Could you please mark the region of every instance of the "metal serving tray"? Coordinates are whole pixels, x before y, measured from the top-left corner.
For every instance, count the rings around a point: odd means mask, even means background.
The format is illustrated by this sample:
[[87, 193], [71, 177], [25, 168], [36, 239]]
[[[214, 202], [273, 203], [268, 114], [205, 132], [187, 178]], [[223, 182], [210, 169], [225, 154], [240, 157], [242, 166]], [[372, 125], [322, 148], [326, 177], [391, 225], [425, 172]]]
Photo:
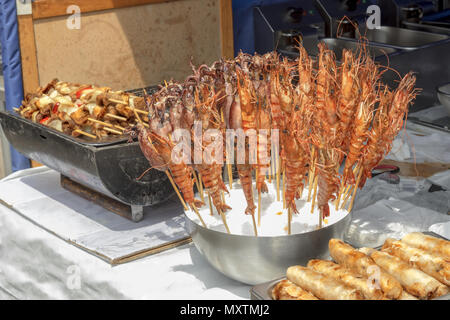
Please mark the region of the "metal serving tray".
[[[280, 281], [286, 279], [286, 277], [281, 277], [268, 282], [267, 282], [253, 286], [250, 291], [250, 296], [251, 300], [273, 300], [271, 294], [273, 287]], [[429, 235], [442, 239], [449, 240], [433, 232], [427, 232], [422, 233]], [[449, 294], [433, 299], [434, 300], [450, 300], [450, 292]], [[381, 246], [374, 248], [378, 250], [383, 246]]]
[[157, 170], [150, 170], [140, 181], [135, 180], [150, 166], [140, 149], [138, 142], [127, 143], [127, 136], [116, 139], [95, 141], [91, 143], [73, 137], [23, 118], [18, 115], [7, 112], [0, 112], [0, 122], [5, 135], [12, 146], [27, 157], [45, 165], [59, 172], [63, 175], [80, 184], [131, 207], [131, 218], [135, 221], [141, 220], [143, 216], [143, 206], [150, 206], [166, 200], [173, 194], [173, 190], [167, 177], [164, 173]]
[[[355, 53], [359, 50], [360, 46], [358, 42], [348, 39], [338, 38], [326, 38], [308, 37], [303, 38], [303, 45], [309, 54], [313, 56], [317, 57], [319, 53], [318, 44], [320, 42], [324, 42], [330, 50], [334, 52], [338, 61], [342, 61], [342, 50], [347, 49], [352, 51]], [[369, 43], [367, 46], [368, 54], [375, 59], [382, 56], [387, 56], [392, 54], [398, 52], [398, 50], [392, 47], [380, 46], [375, 44]], [[284, 55], [294, 58], [298, 57], [298, 50], [294, 51], [288, 51], [279, 49], [279, 52]]]
[[123, 135], [109, 135], [106, 137], [98, 139], [91, 139], [87, 137], [81, 136], [76, 137], [68, 135], [53, 128], [45, 126], [41, 124], [33, 122], [29, 119], [23, 117], [16, 113], [8, 111], [4, 111], [0, 112], [3, 113], [0, 117], [8, 117], [13, 118], [17, 121], [23, 122], [28, 127], [44, 128], [48, 131], [52, 132], [56, 135], [63, 137], [76, 143], [97, 147], [107, 146], [126, 142], [128, 139], [128, 137]]
[[439, 43], [449, 39], [449, 36], [443, 34], [439, 34], [427, 32], [387, 26], [382, 26], [378, 29], [360, 29], [360, 34], [364, 36], [370, 43], [377, 45], [386, 46], [409, 51], [410, 50], [415, 50], [421, 47]]

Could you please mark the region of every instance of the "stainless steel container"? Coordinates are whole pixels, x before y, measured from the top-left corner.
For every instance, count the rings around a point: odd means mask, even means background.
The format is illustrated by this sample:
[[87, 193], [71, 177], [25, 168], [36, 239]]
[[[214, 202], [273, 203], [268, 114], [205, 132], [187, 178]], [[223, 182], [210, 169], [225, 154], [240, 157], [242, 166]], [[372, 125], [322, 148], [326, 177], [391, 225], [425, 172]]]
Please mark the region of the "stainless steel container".
[[351, 213], [336, 223], [315, 231], [297, 234], [278, 236], [250, 236], [229, 234], [204, 228], [185, 215], [186, 226], [196, 247], [213, 267], [228, 277], [247, 284], [253, 285], [269, 281], [285, 275], [286, 270], [290, 265], [305, 264], [312, 258], [329, 258], [328, 243], [331, 238], [342, 238], [345, 231], [351, 219]]
[[440, 102], [446, 109], [449, 115], [450, 115], [450, 82], [436, 88], [438, 98]]

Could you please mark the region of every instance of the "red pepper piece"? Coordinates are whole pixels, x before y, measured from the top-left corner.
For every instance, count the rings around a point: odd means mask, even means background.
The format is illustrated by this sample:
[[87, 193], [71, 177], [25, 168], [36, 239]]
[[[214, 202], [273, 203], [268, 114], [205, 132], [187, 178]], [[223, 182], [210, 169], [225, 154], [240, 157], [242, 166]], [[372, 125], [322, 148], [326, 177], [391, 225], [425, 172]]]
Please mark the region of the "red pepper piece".
[[52, 109], [52, 113], [57, 113], [58, 111], [58, 110], [60, 103], [58, 102], [56, 103], [55, 103]]
[[46, 122], [51, 118], [47, 116], [45, 117], [39, 121], [41, 124], [45, 124], [45, 122]]
[[92, 86], [87, 86], [89, 87], [83, 88], [81, 89], [76, 92], [76, 96], [78, 100], [79, 99], [83, 91], [88, 89], [92, 89]]

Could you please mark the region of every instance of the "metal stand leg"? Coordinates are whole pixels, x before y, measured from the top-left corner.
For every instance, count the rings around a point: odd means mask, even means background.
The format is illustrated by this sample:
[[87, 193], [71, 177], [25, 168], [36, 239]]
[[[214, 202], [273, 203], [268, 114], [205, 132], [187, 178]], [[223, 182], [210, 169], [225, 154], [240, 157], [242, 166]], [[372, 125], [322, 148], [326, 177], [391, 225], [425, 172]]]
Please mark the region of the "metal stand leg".
[[61, 176], [61, 186], [65, 189], [70, 191], [87, 200], [91, 201], [116, 214], [121, 216], [134, 222], [140, 222], [143, 218], [143, 206], [137, 205], [128, 205], [118, 201], [110, 198], [96, 191], [90, 189], [62, 175]]
[[143, 206], [135, 205], [131, 205], [131, 209], [132, 219], [134, 222], [138, 222], [142, 220], [143, 218]]

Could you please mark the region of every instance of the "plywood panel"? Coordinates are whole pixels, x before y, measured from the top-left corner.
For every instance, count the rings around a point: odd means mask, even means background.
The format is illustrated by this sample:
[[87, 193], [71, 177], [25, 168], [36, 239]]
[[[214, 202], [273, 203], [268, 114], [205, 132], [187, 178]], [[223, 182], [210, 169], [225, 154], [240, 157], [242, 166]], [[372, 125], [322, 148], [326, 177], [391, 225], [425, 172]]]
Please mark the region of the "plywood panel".
[[24, 93], [30, 92], [35, 90], [39, 85], [39, 79], [36, 55], [35, 34], [34, 35], [32, 15], [19, 15], [18, 20], [19, 40], [20, 46], [22, 69], [23, 83]]
[[221, 17], [220, 24], [222, 56], [225, 58], [230, 59], [234, 57], [233, 31], [232, 6], [232, 0], [220, 0], [220, 11]]
[[34, 0], [32, 3], [32, 7], [33, 19], [38, 19], [51, 17], [65, 15], [69, 6], [75, 4], [79, 6], [81, 12], [88, 12], [116, 8], [126, 7], [146, 4], [151, 3], [168, 2], [177, 0], [94, 0], [44, 0]]
[[221, 56], [220, 30], [220, 8], [218, 0], [185, 0], [173, 2], [148, 5], [81, 14], [81, 28], [71, 30], [66, 27], [66, 17], [56, 17], [34, 21], [39, 74], [41, 86], [55, 77], [69, 81], [106, 85], [116, 89], [129, 89], [152, 85], [171, 78], [182, 81], [190, 72], [189, 61], [192, 55], [195, 64], [210, 63]]

